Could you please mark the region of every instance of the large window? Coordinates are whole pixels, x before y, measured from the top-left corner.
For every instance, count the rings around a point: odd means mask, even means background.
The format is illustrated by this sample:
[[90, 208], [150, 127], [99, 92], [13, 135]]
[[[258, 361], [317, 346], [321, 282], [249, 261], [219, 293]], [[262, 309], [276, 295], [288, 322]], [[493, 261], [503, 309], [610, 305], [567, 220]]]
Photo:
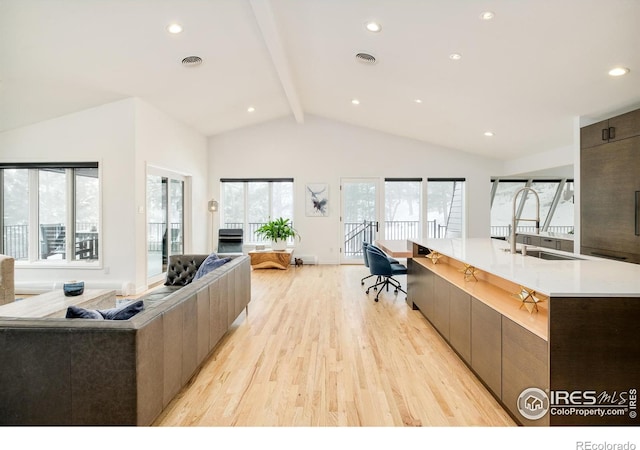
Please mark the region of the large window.
[[12, 256], [18, 261], [41, 261], [64, 262], [80, 260], [87, 261], [99, 260], [98, 250], [100, 218], [99, 190], [100, 190], [98, 163], [42, 163], [8, 164], [0, 163], [0, 177], [2, 181], [2, 189], [0, 197], [2, 208], [1, 220], [3, 235], [0, 252]]
[[421, 198], [422, 179], [407, 179], [385, 178], [384, 204], [385, 224], [384, 231], [385, 239], [389, 240], [406, 239], [415, 239], [420, 237]]
[[491, 214], [490, 218], [491, 222], [491, 237], [506, 237], [510, 235], [511, 220], [512, 214], [512, 200], [516, 192], [526, 185], [527, 180], [494, 180], [492, 185]]
[[427, 184], [427, 226], [429, 238], [455, 238], [465, 236], [465, 223], [464, 205], [465, 185], [465, 179], [461, 178], [451, 179], [429, 178]]
[[550, 218], [548, 227], [549, 231], [552, 231], [565, 234], [574, 234], [574, 184], [573, 180], [568, 180], [562, 185], [558, 187], [558, 198], [557, 205], [553, 214]]
[[[514, 205], [513, 200], [516, 193], [525, 186], [532, 189], [538, 194], [540, 205], [540, 231], [568, 234], [573, 234], [574, 228], [573, 179], [492, 179], [491, 209], [491, 236], [503, 238], [510, 235], [514, 211]], [[516, 228], [518, 232], [535, 232], [535, 221], [530, 220], [536, 218], [536, 203], [535, 196], [528, 191], [522, 191], [516, 200], [515, 209], [515, 216], [518, 220]]]
[[262, 241], [256, 236], [255, 231], [262, 225], [272, 219], [282, 217], [293, 221], [293, 179], [221, 179], [222, 199], [220, 228], [240, 228], [244, 230], [243, 237], [245, 243], [261, 243]]

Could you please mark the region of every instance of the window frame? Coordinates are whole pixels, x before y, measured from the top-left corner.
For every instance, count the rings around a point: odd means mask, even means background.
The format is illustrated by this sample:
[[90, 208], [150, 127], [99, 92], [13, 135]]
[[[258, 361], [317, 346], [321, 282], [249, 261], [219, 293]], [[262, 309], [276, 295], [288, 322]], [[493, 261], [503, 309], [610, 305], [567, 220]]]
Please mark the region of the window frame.
[[[268, 242], [261, 240], [257, 240], [251, 229], [249, 218], [249, 194], [248, 183], [268, 183], [268, 202], [269, 220], [274, 219], [273, 214], [273, 191], [274, 183], [291, 183], [291, 217], [288, 217], [293, 224], [295, 213], [295, 185], [294, 178], [220, 178], [221, 203], [220, 208], [221, 213], [220, 218], [220, 228], [226, 228], [225, 223], [226, 219], [224, 211], [226, 206], [226, 198], [225, 183], [242, 183], [243, 218], [242, 229], [244, 230], [243, 239], [243, 244], [255, 245], [256, 244], [268, 244]], [[288, 245], [292, 244], [294, 240], [288, 239]]]
[[[425, 221], [424, 212], [424, 185], [422, 177], [408, 177], [404, 178], [392, 177], [385, 177], [383, 181], [384, 190], [383, 188], [384, 195], [383, 202], [381, 206], [381, 221], [383, 225], [383, 233], [384, 239], [422, 239], [423, 231]], [[392, 232], [389, 228], [389, 224], [395, 222], [414, 222], [412, 221], [389, 221], [387, 215], [387, 210], [389, 198], [388, 191], [390, 187], [388, 183], [417, 183], [418, 191], [417, 208], [418, 206], [418, 215], [417, 225], [415, 228], [416, 236], [408, 236], [412, 233], [404, 233]], [[409, 230], [413, 228], [409, 223], [407, 227]]]
[[[25, 268], [102, 268], [102, 165], [95, 161], [76, 162], [60, 162], [0, 163], [0, 225], [4, 230], [5, 222], [5, 202], [4, 179], [6, 169], [13, 169], [28, 170], [28, 211], [28, 255], [26, 259], [15, 259], [15, 265]], [[65, 209], [65, 227], [67, 231], [65, 238], [65, 259], [40, 259], [40, 227], [39, 204], [40, 199], [39, 184], [39, 171], [44, 169], [64, 170], [65, 176]], [[98, 187], [97, 199], [98, 203], [97, 211], [98, 215], [96, 224], [99, 231], [97, 241], [97, 259], [76, 259], [75, 249], [76, 223], [76, 169], [97, 169]], [[4, 237], [0, 242], [0, 253], [5, 251]]]
[[[425, 222], [426, 230], [425, 235], [429, 238], [441, 238], [450, 237], [451, 231], [449, 228], [448, 223], [450, 216], [446, 216], [445, 227], [439, 227], [436, 221], [431, 225], [429, 211], [430, 213], [429, 204], [433, 198], [430, 194], [430, 187], [437, 183], [461, 183], [460, 193], [461, 197], [460, 216], [460, 237], [466, 237], [468, 225], [467, 220], [467, 182], [466, 177], [429, 177], [425, 187], [427, 203], [425, 210]], [[444, 236], [441, 235], [441, 228], [445, 228]], [[452, 202], [456, 197], [452, 196]]]
[[[564, 229], [572, 228], [564, 234], [572, 234], [575, 230], [575, 220], [573, 225], [553, 225], [554, 216], [558, 206], [561, 202], [562, 192], [569, 183], [575, 186], [574, 178], [544, 177], [491, 177], [491, 196], [490, 200], [491, 208], [493, 208], [496, 194], [500, 183], [521, 183], [523, 187], [531, 187], [537, 183], [556, 183], [557, 185], [553, 198], [549, 208], [543, 216], [542, 204], [540, 211], [540, 232], [547, 232], [551, 229], [557, 228]], [[490, 236], [496, 238], [504, 238], [510, 236], [510, 224], [506, 235], [492, 232], [500, 228], [505, 228], [494, 224], [493, 220], [490, 220]], [[516, 218], [520, 219], [526, 199], [526, 195], [521, 195], [516, 205]], [[521, 233], [526, 231], [527, 223], [522, 224], [518, 219], [517, 226]], [[512, 204], [509, 204], [509, 214], [511, 219]], [[572, 198], [571, 203], [575, 202]], [[489, 215], [492, 216], [491, 210]]]

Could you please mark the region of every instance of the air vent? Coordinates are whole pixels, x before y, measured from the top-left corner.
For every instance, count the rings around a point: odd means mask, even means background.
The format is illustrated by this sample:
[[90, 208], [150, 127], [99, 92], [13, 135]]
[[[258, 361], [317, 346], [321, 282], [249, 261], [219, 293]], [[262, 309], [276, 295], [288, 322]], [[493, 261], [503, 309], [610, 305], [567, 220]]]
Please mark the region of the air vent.
[[203, 60], [200, 57], [196, 56], [187, 56], [189, 57], [185, 57], [182, 61], [183, 66], [194, 66], [202, 64]]
[[376, 58], [372, 55], [365, 53], [357, 53], [355, 56], [356, 60], [365, 64], [373, 64], [376, 62]]

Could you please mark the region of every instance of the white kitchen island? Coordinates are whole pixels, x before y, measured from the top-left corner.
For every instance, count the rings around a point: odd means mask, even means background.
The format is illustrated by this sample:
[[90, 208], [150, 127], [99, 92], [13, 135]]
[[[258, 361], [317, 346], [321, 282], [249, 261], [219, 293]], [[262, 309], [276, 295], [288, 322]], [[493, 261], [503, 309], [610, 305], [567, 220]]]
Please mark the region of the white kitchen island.
[[[640, 316], [640, 265], [631, 264], [527, 246], [528, 255], [511, 254], [508, 241], [488, 239], [442, 239], [413, 241], [413, 257], [408, 260], [408, 303], [423, 314], [515, 419], [524, 425], [639, 425], [635, 396], [640, 386], [640, 346], [638, 339]], [[542, 259], [535, 256], [537, 251], [547, 252], [546, 257], [579, 259]]]

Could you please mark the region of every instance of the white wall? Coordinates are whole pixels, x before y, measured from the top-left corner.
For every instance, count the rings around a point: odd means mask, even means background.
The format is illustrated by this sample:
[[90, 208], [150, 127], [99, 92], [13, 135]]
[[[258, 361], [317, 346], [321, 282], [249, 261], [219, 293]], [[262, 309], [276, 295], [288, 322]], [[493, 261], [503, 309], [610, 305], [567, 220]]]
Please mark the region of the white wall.
[[525, 156], [517, 159], [506, 161], [500, 174], [493, 174], [496, 176], [505, 176], [536, 173], [537, 174], [545, 174], [551, 176], [558, 174], [571, 178], [575, 176], [573, 168], [575, 161], [575, 156], [574, 145], [569, 146]]
[[[376, 177], [382, 180], [386, 177], [421, 177], [425, 180], [430, 177], [464, 177], [467, 181], [467, 213], [468, 237], [488, 237], [490, 228], [490, 177], [503, 170], [501, 162], [404, 138], [317, 117], [306, 115], [304, 124], [297, 124], [293, 118], [284, 118], [209, 138], [209, 153], [210, 194], [213, 198], [220, 199], [220, 178], [275, 177], [293, 177], [295, 181], [295, 202], [294, 221], [303, 241], [296, 244], [296, 254], [317, 256], [320, 264], [333, 264], [339, 262], [340, 234], [340, 179], [347, 177]], [[306, 183], [329, 182], [329, 217], [305, 217], [304, 192]]]
[[207, 142], [204, 136], [175, 121], [139, 99], [130, 98], [0, 134], [0, 159], [9, 162], [83, 161], [98, 161], [100, 165], [102, 188], [102, 260], [99, 266], [79, 268], [77, 263], [43, 269], [36, 264], [25, 265], [16, 261], [16, 288], [18, 292], [28, 293], [56, 289], [66, 280], [85, 280], [87, 288], [109, 288], [125, 294], [139, 293], [147, 288], [146, 269], [146, 164], [166, 168], [191, 178], [192, 188], [187, 207], [193, 204], [192, 215], [188, 218], [193, 232], [185, 250], [207, 253]]
[[185, 219], [185, 253], [208, 253], [208, 225], [207, 197], [208, 179], [207, 174], [208, 164], [207, 141], [204, 136], [178, 122], [141, 100], [136, 99], [136, 142], [135, 173], [136, 177], [135, 194], [136, 213], [135, 219], [137, 267], [136, 290], [146, 287], [146, 215], [139, 211], [146, 211], [146, 177], [147, 167], [151, 166], [187, 177], [185, 184], [185, 215], [191, 212]]
[[85, 280], [87, 287], [120, 289], [123, 284], [132, 282], [135, 276], [134, 230], [134, 200], [131, 194], [135, 178], [134, 165], [134, 103], [131, 98], [10, 131], [0, 134], [0, 156], [3, 161], [21, 162], [72, 161], [99, 161], [102, 185], [102, 209], [101, 240], [103, 260], [100, 267], [81, 269], [76, 264], [65, 267], [40, 269], [37, 264], [23, 266], [21, 262], [16, 262], [16, 291], [23, 292], [54, 289], [67, 280]]

